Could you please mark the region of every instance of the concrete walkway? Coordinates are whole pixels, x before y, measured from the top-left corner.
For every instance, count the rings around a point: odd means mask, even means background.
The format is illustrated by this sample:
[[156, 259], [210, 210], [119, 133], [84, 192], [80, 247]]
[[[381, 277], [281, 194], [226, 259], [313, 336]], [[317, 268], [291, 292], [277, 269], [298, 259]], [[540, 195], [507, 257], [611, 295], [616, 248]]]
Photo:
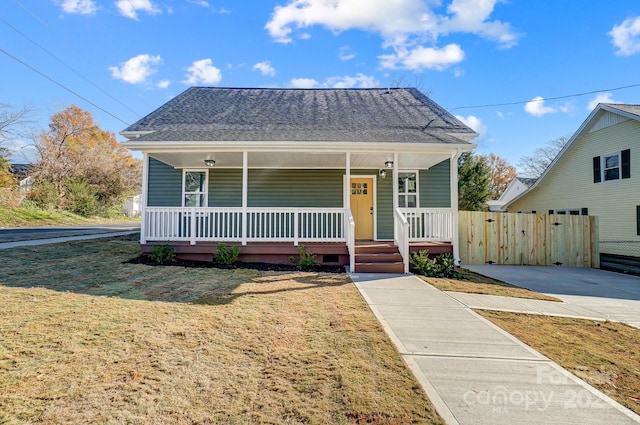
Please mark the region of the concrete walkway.
[[399, 275], [378, 275], [351, 274], [352, 279], [370, 307], [423, 387], [439, 413], [448, 424], [604, 424], [640, 424], [640, 417], [560, 367], [542, 355], [472, 311], [467, 305], [436, 289], [415, 276]]
[[34, 246], [79, 240], [83, 240], [121, 236], [138, 232], [136, 231], [124, 231], [122, 232], [117, 232], [83, 235], [79, 235], [64, 237], [42, 239], [26, 240], [0, 243], [0, 250], [5, 249], [27, 246]]

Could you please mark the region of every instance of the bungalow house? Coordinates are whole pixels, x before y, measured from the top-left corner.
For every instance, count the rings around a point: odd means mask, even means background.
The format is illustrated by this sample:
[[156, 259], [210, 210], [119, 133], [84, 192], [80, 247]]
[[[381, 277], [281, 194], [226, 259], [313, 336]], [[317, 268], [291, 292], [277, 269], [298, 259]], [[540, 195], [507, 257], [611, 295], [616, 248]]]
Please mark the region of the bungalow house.
[[640, 257], [640, 105], [612, 104], [599, 104], [592, 112], [541, 176], [529, 189], [505, 205], [509, 212], [531, 212], [555, 214], [594, 215], [599, 217], [600, 253], [618, 256]]
[[143, 252], [148, 252], [152, 244], [162, 241], [175, 247], [178, 255], [188, 258], [204, 257], [210, 259], [218, 242], [240, 246], [242, 261], [286, 262], [302, 244], [322, 263], [349, 265], [351, 271], [407, 272], [409, 251], [427, 248], [433, 253], [447, 251], [457, 255], [457, 160], [460, 154], [476, 146], [468, 142], [478, 135], [417, 89], [248, 89], [196, 87], [187, 90], [121, 132], [128, 140], [123, 145], [144, 154], [141, 243]]
[[516, 176], [507, 186], [501, 195], [497, 200], [492, 200], [486, 201], [489, 207], [489, 211], [496, 212], [504, 211], [503, 207], [507, 203], [522, 193], [532, 185], [536, 180], [536, 178], [520, 177]]

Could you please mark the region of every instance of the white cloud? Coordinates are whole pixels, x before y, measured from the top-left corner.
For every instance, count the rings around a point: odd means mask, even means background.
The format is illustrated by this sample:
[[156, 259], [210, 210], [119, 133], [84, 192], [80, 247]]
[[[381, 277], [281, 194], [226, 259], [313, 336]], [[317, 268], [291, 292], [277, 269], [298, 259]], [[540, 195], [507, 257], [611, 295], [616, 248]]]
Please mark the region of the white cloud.
[[119, 11], [122, 16], [136, 20], [138, 19], [138, 12], [142, 11], [152, 15], [161, 13], [160, 9], [159, 9], [149, 0], [117, 0], [115, 4]]
[[612, 98], [612, 94], [607, 92], [608, 93], [600, 93], [598, 94], [590, 100], [588, 104], [586, 110], [591, 111], [600, 103], [623, 103]]
[[497, 3], [501, 2], [501, 0], [453, 0], [446, 10], [452, 15], [444, 17], [441, 22], [438, 29], [441, 34], [447, 34], [453, 32], [461, 32], [472, 33], [495, 41], [499, 43], [501, 47], [508, 48], [517, 44], [518, 35], [512, 31], [510, 24], [499, 21], [488, 21]]
[[636, 17], [632, 18], [628, 18], [619, 25], [614, 25], [613, 29], [608, 34], [612, 39], [612, 43], [616, 48], [615, 54], [619, 56], [629, 56], [640, 52], [640, 17]]
[[189, 85], [198, 85], [202, 84], [213, 85], [218, 84], [222, 78], [221, 70], [212, 65], [212, 59], [195, 60], [188, 69], [188, 74], [186, 74], [186, 79], [182, 82]]
[[63, 0], [61, 4], [62, 9], [66, 13], [72, 14], [91, 15], [95, 13], [98, 8], [93, 0]]
[[399, 49], [393, 54], [379, 56], [382, 68], [393, 69], [399, 68], [413, 70], [431, 69], [436, 70], [443, 70], [454, 64], [461, 62], [465, 55], [461, 48], [456, 44], [450, 44], [441, 49], [419, 46], [411, 50]]
[[[425, 67], [422, 62], [430, 63], [435, 59], [423, 57], [445, 52], [452, 55], [452, 44], [441, 49], [437, 45], [438, 36], [454, 33], [472, 33], [495, 41], [502, 47], [508, 48], [514, 46], [520, 36], [513, 31], [509, 23], [490, 19], [496, 4], [503, 0], [453, 0], [444, 13], [440, 12], [440, 2], [435, 0], [298, 0], [289, 0], [285, 6], [276, 6], [265, 28], [276, 42], [285, 43], [291, 42], [295, 31], [314, 26], [322, 26], [333, 32], [339, 32], [354, 29], [377, 33], [383, 38], [383, 47], [393, 49], [395, 53], [379, 57], [386, 65], [403, 66], [409, 69], [425, 68], [434, 69], [443, 69], [447, 66]], [[447, 59], [443, 62], [463, 60], [459, 57]], [[422, 46], [428, 42], [432, 43], [430, 47]], [[436, 63], [444, 60], [438, 57]], [[459, 50], [458, 55], [463, 51], [457, 46]]]
[[474, 131], [479, 134], [478, 140], [484, 138], [488, 133], [488, 129], [486, 125], [476, 116], [470, 115], [466, 117], [458, 115], [456, 115], [456, 118], [463, 122], [466, 125]]
[[119, 67], [113, 66], [108, 68], [111, 72], [113, 77], [132, 84], [145, 83], [149, 77], [158, 71], [153, 67], [161, 62], [161, 56], [153, 56], [146, 54], [142, 54], [131, 58], [125, 62]]
[[162, 80], [156, 83], [156, 87], [163, 89], [164, 89], [168, 88], [170, 84], [170, 80]]
[[543, 97], [538, 96], [534, 98], [530, 101], [526, 103], [524, 108], [526, 112], [532, 115], [539, 117], [548, 114], [557, 112], [556, 108], [545, 106], [544, 102], [545, 102]]
[[289, 87], [296, 88], [315, 88], [319, 86], [319, 82], [313, 79], [303, 78], [296, 78], [289, 81]]
[[378, 81], [374, 77], [365, 75], [359, 72], [356, 76], [352, 76], [330, 77], [326, 79], [325, 85], [332, 88], [351, 88], [355, 87], [362, 88], [366, 88], [379, 87], [380, 85]]
[[359, 73], [354, 76], [335, 76], [326, 78], [325, 81], [321, 83], [314, 79], [304, 78], [298, 78], [290, 80], [288, 86], [294, 88], [355, 88], [353, 87], [364, 88], [379, 87], [380, 84], [374, 77]]
[[345, 61], [347, 61], [355, 58], [356, 54], [352, 52], [350, 47], [348, 46], [344, 46], [339, 49], [339, 51], [338, 56], [340, 60]]
[[275, 70], [269, 61], [264, 61], [255, 64], [252, 69], [260, 71], [262, 75], [267, 76], [274, 76], [275, 74]]
[[190, 3], [203, 7], [207, 8], [211, 6], [210, 5], [207, 1], [203, 0], [186, 0]]

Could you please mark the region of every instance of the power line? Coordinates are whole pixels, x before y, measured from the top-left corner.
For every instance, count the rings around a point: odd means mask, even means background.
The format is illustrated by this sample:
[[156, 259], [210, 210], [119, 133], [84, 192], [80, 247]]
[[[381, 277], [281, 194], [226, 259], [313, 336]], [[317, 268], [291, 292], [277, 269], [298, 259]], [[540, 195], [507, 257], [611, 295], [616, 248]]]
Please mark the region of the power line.
[[33, 71], [60, 87], [81, 99], [98, 109], [119, 121], [126, 125], [130, 125], [129, 123], [96, 104], [88, 99], [57, 81], [30, 65], [13, 55], [1, 48], [0, 47], [0, 52], [3, 53]]
[[524, 101], [509, 102], [505, 103], [489, 104], [468, 106], [464, 106], [456, 107], [448, 109], [448, 111], [451, 111], [459, 109], [484, 108], [492, 107], [507, 106], [517, 105], [529, 103], [534, 102], [543, 102], [547, 100], [555, 100], [588, 95], [602, 92], [615, 91], [636, 87], [640, 87], [640, 83], [629, 85], [591, 91], [574, 94], [560, 96], [550, 97], [541, 97], [540, 99], [536, 99]]
[[84, 80], [90, 84], [95, 88], [116, 102], [135, 115], [140, 118], [142, 116], [130, 108], [125, 104], [104, 90], [92, 81], [63, 61], [44, 47], [39, 44], [0, 17], [0, 21], [6, 25], [43, 51]]

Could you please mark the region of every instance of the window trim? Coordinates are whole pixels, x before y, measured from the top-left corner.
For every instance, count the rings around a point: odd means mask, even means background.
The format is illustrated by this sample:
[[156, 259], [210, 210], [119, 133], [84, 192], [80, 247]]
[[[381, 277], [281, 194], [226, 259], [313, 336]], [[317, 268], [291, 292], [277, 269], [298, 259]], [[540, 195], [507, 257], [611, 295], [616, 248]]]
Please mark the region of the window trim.
[[[610, 182], [617, 182], [622, 180], [622, 158], [621, 151], [620, 151], [600, 156], [601, 164], [601, 182], [605, 183]], [[613, 157], [617, 155], [618, 163], [617, 167], [611, 167], [607, 169], [606, 166], [606, 157]], [[606, 171], [614, 169], [616, 168], [618, 169], [618, 179], [606, 179]]]
[[[398, 185], [398, 190], [397, 194], [398, 198], [398, 203], [401, 196], [405, 196], [405, 204], [407, 204], [406, 199], [407, 196], [416, 196], [416, 207], [400, 207], [403, 208], [420, 208], [420, 197], [419, 170], [408, 170], [402, 169], [398, 171], [398, 175], [394, 182]], [[415, 174], [416, 182], [416, 189], [415, 193], [407, 192], [400, 192], [399, 179], [401, 174], [411, 174], [411, 173]]]
[[[201, 207], [208, 207], [208, 197], [209, 175], [209, 170], [204, 168], [184, 168], [182, 174], [182, 208], [190, 208], [185, 206], [186, 194], [200, 194], [204, 195], [204, 205]], [[204, 192], [186, 192], [186, 174], [190, 172], [205, 172]]]

